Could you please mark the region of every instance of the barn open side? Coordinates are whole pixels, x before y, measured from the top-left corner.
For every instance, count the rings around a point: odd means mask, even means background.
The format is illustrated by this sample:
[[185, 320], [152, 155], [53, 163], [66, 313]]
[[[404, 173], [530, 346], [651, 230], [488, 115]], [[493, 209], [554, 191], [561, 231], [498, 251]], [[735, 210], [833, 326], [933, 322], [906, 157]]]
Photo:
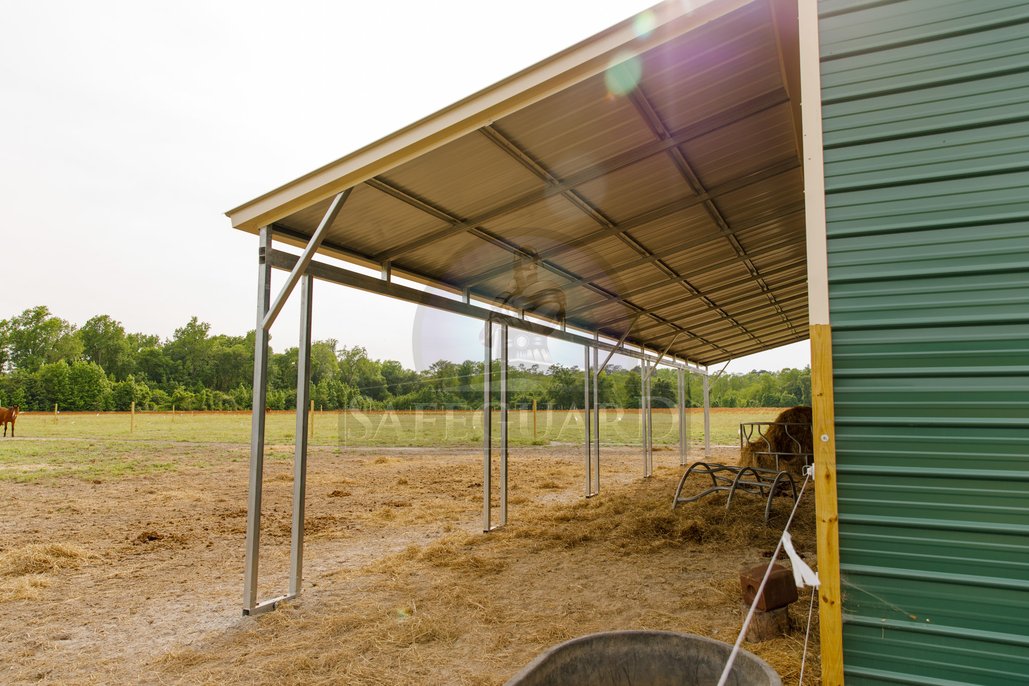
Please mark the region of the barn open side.
[[[297, 407], [307, 406], [313, 281], [320, 279], [486, 321], [484, 359], [491, 360], [493, 333], [500, 337], [500, 512], [493, 511], [489, 421], [484, 421], [483, 529], [506, 522], [506, 344], [511, 328], [581, 344], [584, 350], [586, 423], [584, 441], [587, 498], [600, 489], [599, 414], [595, 411], [598, 376], [615, 352], [642, 360], [643, 421], [648, 420], [649, 373], [660, 364], [678, 368], [680, 390], [688, 372], [702, 375], [707, 406], [708, 368], [735, 358], [809, 338], [808, 279], [797, 6], [791, 0], [672, 0], [593, 37], [402, 130], [228, 212], [233, 227], [260, 235], [254, 406], [243, 613], [255, 614], [299, 593], [302, 580], [306, 413], [298, 412], [291, 577], [288, 593], [262, 601], [257, 596], [268, 330], [288, 297], [299, 285], [302, 314]], [[271, 269], [289, 271], [284, 288], [272, 298]], [[320, 254], [375, 271], [379, 276], [314, 259]], [[643, 476], [652, 468], [651, 443], [644, 424]], [[303, 249], [300, 255], [275, 248], [274, 241]], [[487, 373], [484, 392], [488, 400], [493, 381]]]

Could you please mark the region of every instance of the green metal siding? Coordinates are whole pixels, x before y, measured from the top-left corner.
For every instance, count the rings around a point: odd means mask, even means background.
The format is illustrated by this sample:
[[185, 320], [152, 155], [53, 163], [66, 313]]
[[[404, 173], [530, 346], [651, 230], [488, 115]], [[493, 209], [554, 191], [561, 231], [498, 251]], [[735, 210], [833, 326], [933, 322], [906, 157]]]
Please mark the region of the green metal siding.
[[823, 0], [819, 3], [831, 322], [832, 326], [844, 621], [844, 671], [848, 684], [1029, 684], [1029, 0]]

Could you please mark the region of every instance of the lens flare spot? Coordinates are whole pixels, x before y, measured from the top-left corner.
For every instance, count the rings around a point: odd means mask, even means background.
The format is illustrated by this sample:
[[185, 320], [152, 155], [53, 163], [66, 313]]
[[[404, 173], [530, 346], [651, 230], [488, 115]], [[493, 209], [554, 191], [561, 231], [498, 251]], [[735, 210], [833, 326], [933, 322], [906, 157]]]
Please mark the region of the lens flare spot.
[[645, 38], [649, 36], [656, 27], [657, 23], [657, 19], [655, 15], [652, 11], [647, 10], [637, 15], [634, 19], [634, 29], [635, 33], [638, 38]]
[[642, 76], [642, 63], [638, 56], [624, 54], [615, 57], [611, 62], [605, 73], [605, 83], [609, 93], [618, 96], [624, 96], [633, 91], [638, 85]]

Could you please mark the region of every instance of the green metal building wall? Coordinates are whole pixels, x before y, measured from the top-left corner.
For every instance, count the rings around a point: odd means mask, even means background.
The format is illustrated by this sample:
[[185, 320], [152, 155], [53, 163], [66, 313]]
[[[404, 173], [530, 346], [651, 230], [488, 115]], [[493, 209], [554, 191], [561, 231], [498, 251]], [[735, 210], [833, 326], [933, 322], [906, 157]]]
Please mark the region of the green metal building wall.
[[823, 0], [819, 4], [830, 302], [833, 343], [845, 679], [848, 684], [1029, 684], [1029, 0]]

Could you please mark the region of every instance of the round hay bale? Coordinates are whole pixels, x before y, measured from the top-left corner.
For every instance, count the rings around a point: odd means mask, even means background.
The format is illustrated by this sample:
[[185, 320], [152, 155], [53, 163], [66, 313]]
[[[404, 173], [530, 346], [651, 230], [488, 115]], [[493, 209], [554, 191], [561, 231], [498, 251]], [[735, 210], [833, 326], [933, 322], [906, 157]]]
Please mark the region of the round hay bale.
[[[799, 476], [807, 462], [807, 456], [813, 454], [813, 440], [811, 427], [812, 417], [812, 408], [805, 406], [797, 406], [785, 410], [778, 415], [770, 427], [764, 431], [763, 436], [751, 441], [742, 447], [739, 465], [768, 469], [784, 470]], [[778, 468], [776, 461], [776, 453], [778, 453]]]

